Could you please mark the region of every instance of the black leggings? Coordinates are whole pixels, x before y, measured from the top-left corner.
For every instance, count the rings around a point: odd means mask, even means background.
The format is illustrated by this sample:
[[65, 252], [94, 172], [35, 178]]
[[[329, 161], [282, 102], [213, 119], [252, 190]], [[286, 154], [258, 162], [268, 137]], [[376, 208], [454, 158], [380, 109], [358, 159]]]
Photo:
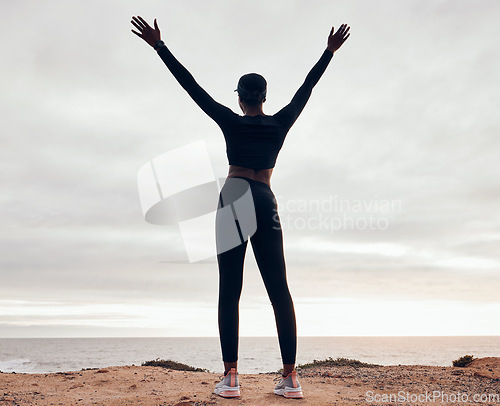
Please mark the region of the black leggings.
[[[249, 236], [257, 263], [274, 311], [282, 360], [284, 364], [295, 364], [297, 340], [295, 312], [292, 299], [287, 284], [281, 225], [277, 210], [277, 203], [271, 188], [265, 183], [241, 177], [227, 179], [220, 193], [216, 224], [217, 254], [219, 269], [219, 289], [218, 320], [223, 362], [237, 362], [238, 355], [239, 301], [242, 289], [244, 259]], [[223, 215], [222, 208], [226, 210]]]

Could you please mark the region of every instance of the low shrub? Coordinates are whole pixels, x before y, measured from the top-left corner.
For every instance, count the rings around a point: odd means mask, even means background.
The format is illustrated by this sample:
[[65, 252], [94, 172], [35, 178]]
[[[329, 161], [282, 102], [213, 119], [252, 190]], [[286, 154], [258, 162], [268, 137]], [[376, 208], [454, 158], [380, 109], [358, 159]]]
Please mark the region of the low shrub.
[[453, 366], [456, 367], [464, 367], [473, 361], [473, 359], [474, 359], [472, 355], [465, 355], [452, 362]]
[[343, 366], [350, 366], [355, 368], [364, 367], [376, 367], [380, 365], [374, 364], [366, 363], [356, 360], [339, 357], [333, 360], [331, 356], [328, 359], [319, 361], [314, 359], [312, 363], [308, 363], [299, 365], [297, 367], [302, 369], [315, 367], [334, 366], [340, 367]]
[[186, 371], [203, 372], [209, 372], [206, 369], [196, 368], [185, 364], [170, 360], [166, 360], [157, 358], [158, 359], [143, 362], [140, 366], [152, 366], [161, 367], [174, 370]]

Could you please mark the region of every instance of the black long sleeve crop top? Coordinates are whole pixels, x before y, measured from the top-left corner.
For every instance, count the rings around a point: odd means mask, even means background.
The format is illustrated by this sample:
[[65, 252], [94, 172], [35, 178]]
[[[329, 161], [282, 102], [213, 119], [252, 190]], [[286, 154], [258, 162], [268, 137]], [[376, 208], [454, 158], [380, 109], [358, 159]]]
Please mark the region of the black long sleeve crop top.
[[224, 135], [226, 143], [226, 150], [229, 164], [257, 170], [273, 168], [287, 133], [305, 107], [314, 87], [326, 69], [333, 55], [331, 51], [325, 50], [321, 57], [308, 74], [304, 82], [295, 94], [290, 103], [273, 115], [241, 116], [214, 100], [195, 80], [186, 68], [177, 60], [166, 46], [162, 46], [157, 52], [178, 82], [205, 113], [215, 121], [221, 129]]

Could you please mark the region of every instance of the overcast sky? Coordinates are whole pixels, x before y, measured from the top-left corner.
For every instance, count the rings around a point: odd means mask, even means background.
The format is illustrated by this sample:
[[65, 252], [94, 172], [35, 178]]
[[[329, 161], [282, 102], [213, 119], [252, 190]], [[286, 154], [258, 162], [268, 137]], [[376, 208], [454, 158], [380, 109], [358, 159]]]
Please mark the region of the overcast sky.
[[[330, 28], [345, 22], [351, 26], [351, 37], [335, 55], [302, 114], [287, 137], [272, 178], [272, 186], [280, 205], [290, 288], [295, 302], [299, 335], [500, 335], [500, 178], [499, 107], [500, 3], [494, 0], [264, 1], [197, 0], [157, 1], [21, 1], [1, 2], [1, 139], [0, 158], [1, 178], [0, 337], [80, 336], [216, 336], [218, 272], [215, 259], [189, 264], [178, 226], [152, 226], [143, 218], [137, 187], [137, 170], [152, 158], [192, 142], [205, 141], [216, 176], [225, 177], [227, 169], [224, 140], [218, 127], [193, 103], [151, 48], [131, 33], [131, 15], [140, 15], [150, 22], [157, 17], [164, 42], [215, 99], [239, 113], [234, 89], [241, 74], [261, 72], [269, 82], [265, 113], [273, 114], [288, 102], [324, 49]], [[240, 335], [276, 335], [272, 309], [249, 249], [241, 304]]]

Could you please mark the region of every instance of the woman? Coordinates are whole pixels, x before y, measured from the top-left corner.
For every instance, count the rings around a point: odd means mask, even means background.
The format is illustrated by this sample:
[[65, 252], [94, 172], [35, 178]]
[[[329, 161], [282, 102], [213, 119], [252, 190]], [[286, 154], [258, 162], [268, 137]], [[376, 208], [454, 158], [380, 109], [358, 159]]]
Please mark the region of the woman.
[[[225, 137], [229, 164], [229, 173], [220, 195], [217, 217], [217, 254], [219, 270], [219, 300], [218, 315], [220, 339], [225, 371], [223, 380], [215, 386], [215, 393], [224, 397], [240, 397], [237, 370], [238, 344], [238, 306], [242, 287], [244, 258], [249, 237], [257, 263], [274, 310], [283, 365], [283, 377], [273, 390], [275, 394], [293, 398], [302, 398], [303, 394], [295, 372], [296, 342], [296, 326], [294, 309], [287, 282], [281, 229], [275, 197], [270, 187], [270, 179], [278, 155], [287, 133], [303, 109], [314, 87], [326, 69], [333, 55], [349, 37], [349, 28], [345, 23], [334, 33], [333, 27], [328, 37], [327, 47], [289, 104], [273, 115], [264, 115], [263, 104], [266, 100], [267, 83], [263, 77], [253, 73], [242, 76], [238, 83], [238, 102], [244, 116], [238, 115], [228, 108], [214, 101], [209, 94], [198, 85], [192, 76], [177, 60], [161, 40], [160, 31], [155, 19], [153, 29], [142, 17], [132, 17], [132, 23], [138, 31], [131, 31], [154, 48], [176, 79], [203, 111], [219, 125]], [[253, 206], [250, 210], [255, 220], [252, 228], [251, 216], [235, 211], [237, 200], [245, 194], [245, 188], [250, 190]], [[236, 243], [227, 237], [231, 231], [240, 238]], [[231, 213], [231, 225], [227, 224], [227, 213]]]

